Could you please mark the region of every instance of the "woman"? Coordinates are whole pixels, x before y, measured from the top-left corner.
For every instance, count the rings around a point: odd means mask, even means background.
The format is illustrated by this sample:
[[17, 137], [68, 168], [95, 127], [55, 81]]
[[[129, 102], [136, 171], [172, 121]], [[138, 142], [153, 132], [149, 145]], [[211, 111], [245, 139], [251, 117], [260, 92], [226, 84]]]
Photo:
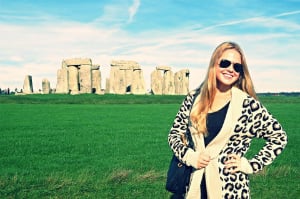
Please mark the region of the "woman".
[[[195, 168], [195, 170], [192, 174], [188, 190], [184, 197], [193, 199], [208, 198], [212, 199], [227, 198], [250, 198], [249, 181], [248, 174], [256, 173], [263, 169], [263, 167], [272, 163], [276, 157], [280, 154], [287, 144], [287, 136], [281, 126], [278, 122], [257, 99], [244, 55], [240, 47], [236, 43], [230, 42], [224, 42], [217, 47], [212, 55], [206, 77], [198, 90], [193, 91], [188, 94], [180, 107], [168, 136], [168, 142], [176, 157], [184, 163]], [[247, 151], [253, 138], [261, 138], [265, 140], [265, 145], [252, 159], [248, 160], [244, 157]], [[195, 146], [195, 150], [186, 147], [186, 142], [183, 138], [187, 128], [190, 129]]]

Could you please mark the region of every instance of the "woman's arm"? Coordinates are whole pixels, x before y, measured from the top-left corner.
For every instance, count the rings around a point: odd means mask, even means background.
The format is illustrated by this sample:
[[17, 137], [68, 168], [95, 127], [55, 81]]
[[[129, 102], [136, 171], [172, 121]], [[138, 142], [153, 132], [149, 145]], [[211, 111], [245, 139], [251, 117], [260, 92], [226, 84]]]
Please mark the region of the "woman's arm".
[[[287, 136], [281, 125], [279, 123], [267, 110], [261, 103], [254, 99], [250, 97], [249, 102], [246, 103], [247, 109], [243, 110], [244, 114], [239, 120], [244, 124], [238, 127], [243, 128], [242, 132], [243, 136], [247, 136], [243, 139], [249, 139], [249, 140], [245, 142], [245, 146], [250, 145], [250, 139], [257, 138], [265, 139], [265, 144], [260, 150], [252, 159], [248, 160], [243, 156], [241, 158], [241, 154], [232, 153], [227, 156], [227, 160], [225, 163], [225, 167], [229, 172], [234, 173], [240, 171], [249, 174], [258, 172], [263, 169], [264, 166], [271, 164], [274, 160], [282, 151], [285, 147], [287, 143]], [[247, 149], [243, 152], [245, 152], [249, 149]]]
[[181, 105], [179, 110], [175, 117], [173, 124], [168, 135], [168, 143], [174, 154], [180, 161], [186, 164], [194, 167], [197, 168], [197, 162], [199, 154], [196, 152], [191, 148], [187, 147], [187, 141], [185, 138], [185, 134], [188, 127], [188, 124], [190, 111], [192, 107], [194, 98], [196, 97], [194, 91], [190, 93], [186, 96], [186, 97]]
[[181, 105], [179, 110], [176, 115], [172, 126], [169, 132], [168, 137], [168, 141], [169, 145], [177, 158], [181, 160], [185, 154], [188, 148], [186, 145], [185, 141], [183, 138], [186, 132], [188, 125], [188, 120], [189, 114], [192, 104], [192, 100], [193, 96], [189, 93], [183, 101]]
[[260, 150], [249, 162], [252, 168], [254, 173], [255, 173], [263, 169], [264, 166], [271, 164], [278, 155], [282, 152], [285, 147], [287, 143], [287, 135], [278, 121], [268, 112], [266, 108], [257, 101], [252, 105], [259, 108], [253, 109], [251, 115], [253, 116], [249, 120], [249, 133], [255, 137], [262, 138], [266, 140], [265, 144]]

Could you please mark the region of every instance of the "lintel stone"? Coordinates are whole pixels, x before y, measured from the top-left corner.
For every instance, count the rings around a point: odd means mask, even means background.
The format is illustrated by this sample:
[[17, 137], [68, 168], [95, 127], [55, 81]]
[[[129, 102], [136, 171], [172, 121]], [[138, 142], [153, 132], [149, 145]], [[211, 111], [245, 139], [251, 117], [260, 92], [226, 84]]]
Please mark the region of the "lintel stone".
[[67, 59], [62, 61], [68, 66], [73, 66], [88, 65], [92, 65], [92, 62], [90, 58], [71, 58], [73, 59]]
[[169, 71], [171, 70], [171, 67], [167, 66], [158, 66], [157, 65], [156, 70], [160, 70]]

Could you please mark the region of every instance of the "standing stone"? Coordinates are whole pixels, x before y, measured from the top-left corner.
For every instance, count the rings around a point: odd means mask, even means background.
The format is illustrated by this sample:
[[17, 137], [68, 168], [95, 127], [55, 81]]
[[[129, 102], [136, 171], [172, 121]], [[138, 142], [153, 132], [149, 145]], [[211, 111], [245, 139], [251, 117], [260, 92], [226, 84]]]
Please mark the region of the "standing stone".
[[131, 89], [131, 93], [134, 94], [146, 94], [145, 83], [144, 79], [143, 72], [140, 68], [134, 68], [133, 71], [132, 78]]
[[42, 82], [42, 93], [45, 94], [50, 94], [50, 83], [48, 79], [43, 79]]
[[25, 77], [23, 87], [23, 93], [26, 94], [32, 94], [33, 92], [32, 76], [28, 75], [26, 76]]
[[110, 79], [108, 78], [106, 78], [105, 83], [105, 92], [107, 93], [111, 93], [110, 90], [110, 86], [111, 88], [110, 83]]
[[117, 89], [116, 88], [118, 83], [119, 75], [119, 66], [115, 65], [112, 64], [114, 63], [111, 63], [110, 74], [108, 82], [109, 80], [109, 89], [107, 91], [108, 93], [115, 94]]
[[189, 91], [189, 75], [190, 73], [188, 69], [184, 69], [175, 73], [174, 79], [175, 83], [175, 94], [180, 95], [186, 95]]
[[108, 84], [109, 86], [108, 93], [115, 94], [116, 94], [118, 89], [116, 88], [119, 86], [119, 82], [118, 82], [120, 74], [119, 73], [119, 67], [115, 65], [112, 65], [111, 63], [110, 73], [109, 80], [109, 84]]
[[118, 94], [126, 94], [128, 87], [126, 75], [126, 70], [120, 70], [120, 66], [118, 71], [117, 75], [118, 73], [118, 77], [119, 78], [115, 79], [116, 84], [115, 85], [115, 93]]
[[122, 86], [120, 89], [120, 93], [121, 92], [125, 91], [125, 93], [130, 93], [131, 91], [132, 80], [133, 72], [133, 64], [132, 66], [130, 62], [127, 63], [123, 62], [124, 63], [119, 63], [119, 68], [121, 76], [122, 79], [123, 77], [123, 82], [120, 82]]
[[92, 74], [91, 65], [80, 65], [79, 72], [79, 79], [80, 93], [92, 93]]
[[153, 71], [151, 75], [151, 89], [153, 94], [155, 94], [162, 95], [160, 94], [167, 95], [171, 95], [175, 94], [174, 76], [172, 70], [171, 72], [171, 67], [167, 66], [158, 66], [157, 68], [156, 66], [156, 71]]
[[155, 69], [157, 70], [154, 70], [151, 74], [151, 90], [152, 94], [157, 95], [162, 95], [163, 85], [163, 80], [162, 71]]
[[69, 65], [68, 67], [69, 75], [69, 87], [71, 94], [78, 94], [79, 92], [79, 78], [78, 69], [77, 67], [73, 65]]
[[100, 94], [104, 94], [103, 93], [101, 90], [101, 71], [99, 70], [100, 66], [98, 65], [93, 65], [92, 68], [92, 93]]
[[175, 94], [175, 90], [174, 75], [172, 71], [170, 70], [165, 70], [164, 73], [163, 85], [163, 89], [162, 93], [165, 95], [173, 95]]
[[57, 73], [57, 79], [56, 92], [54, 93], [63, 94], [68, 94], [69, 92], [69, 77], [68, 68], [64, 67], [63, 68], [58, 70]]

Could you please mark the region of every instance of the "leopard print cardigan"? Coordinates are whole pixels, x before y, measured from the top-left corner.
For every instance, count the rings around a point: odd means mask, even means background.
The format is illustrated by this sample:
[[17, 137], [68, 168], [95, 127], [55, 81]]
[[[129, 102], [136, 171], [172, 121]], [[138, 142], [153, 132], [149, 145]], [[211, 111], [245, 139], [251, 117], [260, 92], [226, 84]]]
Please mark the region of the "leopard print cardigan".
[[[218, 153], [217, 163], [218, 165], [218, 177], [220, 181], [220, 188], [221, 196], [217, 198], [250, 198], [249, 179], [248, 175], [251, 173], [256, 173], [262, 170], [266, 166], [272, 163], [276, 157], [280, 154], [287, 144], [287, 136], [281, 125], [279, 123], [267, 110], [261, 103], [240, 90], [236, 88], [233, 88], [232, 104], [235, 98], [241, 99], [239, 105], [238, 112], [239, 114], [235, 122], [231, 122], [232, 127], [232, 131], [225, 144]], [[183, 142], [182, 136], [188, 127], [188, 119], [192, 104], [196, 91], [192, 91], [185, 98], [176, 116], [168, 136], [168, 142], [176, 157], [187, 165], [193, 165], [194, 160], [186, 158], [187, 154], [192, 151]], [[250, 167], [250, 171], [243, 171], [231, 174], [226, 171], [224, 167], [224, 163], [228, 154], [233, 153], [238, 154], [243, 158], [250, 147], [252, 139], [259, 138], [265, 140], [265, 144], [255, 156], [249, 160], [243, 162], [245, 167]], [[200, 185], [196, 188], [200, 190]], [[233, 107], [236, 109], [237, 105]]]

